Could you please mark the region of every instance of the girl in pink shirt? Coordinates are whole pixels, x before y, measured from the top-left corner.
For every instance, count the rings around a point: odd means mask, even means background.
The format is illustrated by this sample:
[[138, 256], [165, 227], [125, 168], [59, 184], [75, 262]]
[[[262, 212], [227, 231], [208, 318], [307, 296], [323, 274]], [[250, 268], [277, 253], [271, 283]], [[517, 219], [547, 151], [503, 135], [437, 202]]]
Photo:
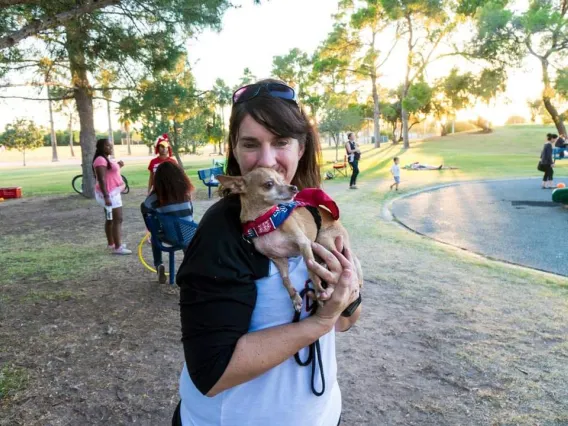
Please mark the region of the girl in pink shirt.
[[133, 253], [121, 244], [121, 227], [123, 219], [121, 193], [124, 188], [124, 183], [121, 176], [120, 170], [124, 164], [122, 161], [117, 162], [108, 158], [113, 153], [113, 147], [109, 140], [105, 138], [97, 141], [95, 153], [92, 164], [96, 175], [95, 196], [98, 203], [105, 208], [105, 231], [108, 243], [108, 247], [112, 249], [114, 254], [123, 255]]

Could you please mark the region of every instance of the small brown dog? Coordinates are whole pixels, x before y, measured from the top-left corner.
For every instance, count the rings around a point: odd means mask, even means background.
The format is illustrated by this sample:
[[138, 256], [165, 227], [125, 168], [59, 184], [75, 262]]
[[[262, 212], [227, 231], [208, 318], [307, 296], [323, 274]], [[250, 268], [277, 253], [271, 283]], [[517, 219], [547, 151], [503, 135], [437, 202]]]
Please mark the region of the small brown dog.
[[[335, 248], [335, 239], [339, 236], [343, 237], [344, 247], [350, 249], [349, 234], [337, 219], [338, 212], [329, 211], [318, 205], [317, 209], [321, 218], [321, 226], [319, 230], [314, 217], [303, 203], [290, 207], [298, 191], [296, 186], [286, 184], [277, 172], [269, 168], [258, 168], [243, 176], [217, 176], [221, 185], [235, 194], [239, 194], [241, 199], [241, 212], [240, 219], [258, 251], [273, 260], [282, 277], [283, 283], [292, 299], [295, 310], [300, 311], [303, 302], [290, 280], [287, 259], [301, 254], [306, 262], [315, 258], [310, 243], [315, 241], [331, 251]], [[325, 291], [318, 276], [309, 270], [309, 275], [314, 285], [316, 298], [321, 305], [320, 295]], [[363, 276], [359, 261], [353, 256], [361, 287], [363, 282]]]

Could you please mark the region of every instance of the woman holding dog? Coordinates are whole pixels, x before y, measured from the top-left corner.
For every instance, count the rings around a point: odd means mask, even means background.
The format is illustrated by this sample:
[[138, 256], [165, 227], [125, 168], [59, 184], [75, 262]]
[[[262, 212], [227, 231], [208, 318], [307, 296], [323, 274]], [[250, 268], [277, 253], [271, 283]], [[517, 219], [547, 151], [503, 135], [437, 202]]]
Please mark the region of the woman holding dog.
[[[314, 263], [306, 265], [301, 257], [289, 259], [289, 276], [307, 305], [308, 267], [335, 289], [322, 306], [312, 315], [304, 309], [294, 322], [294, 309], [275, 266], [243, 237], [240, 219], [240, 198], [224, 193], [222, 199], [210, 208], [204, 216], [186, 254], [177, 276], [180, 293], [181, 320], [185, 362], [180, 379], [180, 402], [174, 414], [172, 424], [188, 426], [294, 425], [335, 426], [340, 423], [341, 395], [338, 385], [335, 351], [335, 331], [347, 331], [357, 320], [361, 311], [358, 279], [351, 253], [337, 240], [337, 250], [331, 252], [314, 243], [313, 250], [327, 265], [328, 269]], [[287, 182], [301, 189], [320, 186], [320, 173], [317, 161], [320, 148], [317, 134], [297, 100], [292, 88], [276, 80], [264, 80], [238, 89], [234, 94], [229, 133], [227, 175], [240, 176], [259, 167], [273, 168]], [[293, 356], [298, 353], [300, 363]]]

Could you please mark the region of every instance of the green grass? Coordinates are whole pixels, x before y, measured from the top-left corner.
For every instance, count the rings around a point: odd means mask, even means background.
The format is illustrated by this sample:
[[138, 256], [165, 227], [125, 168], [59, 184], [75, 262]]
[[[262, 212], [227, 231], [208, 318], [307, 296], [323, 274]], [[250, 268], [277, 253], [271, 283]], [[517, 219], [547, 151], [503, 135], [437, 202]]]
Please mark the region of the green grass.
[[[363, 146], [363, 154], [360, 166], [362, 180], [388, 177], [393, 157], [399, 156], [403, 165], [416, 161], [434, 165], [443, 164], [458, 167], [459, 170], [429, 173], [423, 172], [409, 172], [415, 175], [419, 173], [420, 185], [454, 180], [508, 177], [537, 176], [541, 174], [536, 167], [546, 132], [553, 130], [550, 126], [535, 126], [526, 125], [501, 127], [489, 134], [464, 133], [412, 142], [410, 149], [404, 150], [402, 144], [385, 144], [378, 150], [369, 145]], [[20, 167], [0, 169], [0, 181], [2, 186], [22, 186], [25, 196], [56, 194], [64, 194], [72, 192], [71, 181], [74, 176], [82, 172], [78, 166], [63, 165], [43, 167]], [[137, 163], [127, 163], [123, 171], [132, 188], [145, 188], [148, 180], [147, 164], [150, 158], [141, 161]], [[191, 179], [199, 185], [197, 170], [211, 166], [211, 157], [201, 156], [188, 156], [183, 159], [185, 168]], [[323, 143], [323, 171], [329, 170], [336, 157], [335, 148]], [[556, 169], [557, 174], [562, 175], [568, 171], [568, 160], [558, 162]], [[343, 146], [339, 146], [338, 157], [341, 162], [345, 153]]]
[[25, 369], [19, 368], [12, 365], [5, 364], [0, 370], [0, 401], [7, 398], [25, 387], [28, 380], [28, 375]]

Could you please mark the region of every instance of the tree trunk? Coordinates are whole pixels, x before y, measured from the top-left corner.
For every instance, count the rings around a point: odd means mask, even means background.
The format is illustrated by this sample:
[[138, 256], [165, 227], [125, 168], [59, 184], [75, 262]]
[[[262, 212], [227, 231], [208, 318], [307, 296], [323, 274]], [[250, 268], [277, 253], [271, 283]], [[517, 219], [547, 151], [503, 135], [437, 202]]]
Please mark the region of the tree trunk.
[[73, 125], [72, 127], [73, 120], [73, 116], [71, 113], [69, 116], [69, 140], [70, 152], [72, 157], [75, 157], [75, 155], [73, 147], [73, 137], [74, 139], [73, 130]]
[[82, 152], [83, 190], [83, 195], [89, 198], [94, 198], [94, 193], [95, 179], [92, 164], [92, 160], [94, 155], [96, 142], [96, 135], [94, 125], [94, 114], [92, 98], [92, 91], [88, 80], [87, 71], [87, 67], [84, 54], [85, 50], [85, 46], [84, 39], [89, 36], [81, 29], [79, 22], [73, 21], [66, 28], [66, 48], [68, 53], [74, 91], [74, 96], [76, 103], [79, 117], [80, 127], [80, 144]]
[[222, 146], [222, 141], [219, 141], [218, 146], [219, 144], [219, 154], [222, 155], [223, 155]]
[[379, 99], [376, 80], [377, 80], [376, 71], [373, 67], [371, 74], [372, 86], [372, 93], [374, 105], [373, 117], [374, 129], [374, 135], [375, 141], [374, 145], [376, 148], [380, 148], [380, 110]]
[[56, 135], [54, 127], [53, 113], [51, 96], [51, 92], [49, 86], [47, 86], [48, 101], [50, 121], [50, 134], [52, 150], [52, 162], [58, 162], [57, 144]]
[[541, 58], [542, 72], [543, 78], [544, 88], [542, 96], [543, 103], [546, 109], [553, 121], [556, 127], [557, 131], [559, 135], [566, 135], [566, 128], [562, 118], [553, 104], [552, 105], [551, 99], [553, 95], [553, 89], [552, 89], [548, 72], [548, 66], [549, 64], [547, 58]]
[[106, 99], [107, 104], [107, 108], [108, 128], [108, 139], [112, 146], [113, 144], [114, 146], [114, 141], [112, 125], [111, 116], [111, 108], [110, 99]]
[[26, 164], [26, 151], [24, 147], [23, 152], [23, 165], [25, 168]]
[[410, 71], [412, 66], [413, 60], [413, 50], [414, 46], [412, 21], [409, 15], [406, 15], [406, 17], [408, 28], [408, 41], [407, 45], [408, 49], [407, 56], [406, 72], [402, 95], [401, 98], [401, 110], [402, 132], [402, 138], [404, 142], [404, 148], [408, 150], [409, 146], [408, 123], [409, 114], [404, 105], [404, 101], [407, 97], [410, 85]]
[[124, 125], [125, 125], [126, 141], [127, 145], [127, 151], [128, 155], [132, 155], [131, 148], [131, 137], [130, 124], [127, 120]]
[[183, 168], [183, 163], [179, 154], [179, 142], [178, 138], [179, 138], [177, 121], [176, 123], [175, 119], [173, 122], [173, 128], [172, 149], [175, 157], [178, 162], [179, 166]]

